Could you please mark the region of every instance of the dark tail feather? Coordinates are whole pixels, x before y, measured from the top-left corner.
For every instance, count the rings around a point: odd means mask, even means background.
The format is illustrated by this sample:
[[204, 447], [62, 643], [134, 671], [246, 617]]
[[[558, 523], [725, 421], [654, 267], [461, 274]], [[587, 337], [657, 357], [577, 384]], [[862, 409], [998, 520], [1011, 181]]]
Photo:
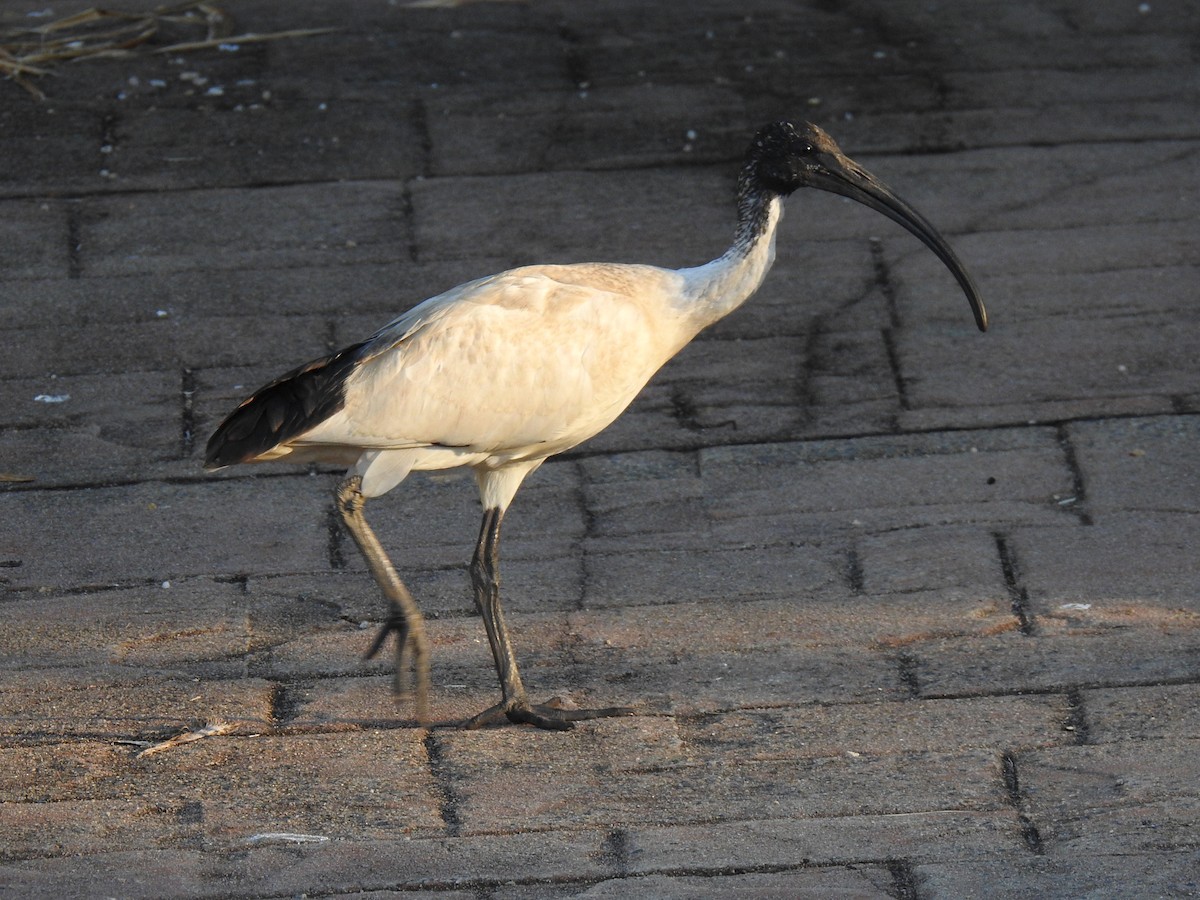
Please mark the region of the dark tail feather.
[[261, 388], [236, 408], [222, 423], [207, 442], [205, 468], [211, 470], [247, 461], [316, 426], [343, 407], [345, 380], [358, 361], [363, 342], [346, 348], [333, 355], [311, 361], [283, 375]]

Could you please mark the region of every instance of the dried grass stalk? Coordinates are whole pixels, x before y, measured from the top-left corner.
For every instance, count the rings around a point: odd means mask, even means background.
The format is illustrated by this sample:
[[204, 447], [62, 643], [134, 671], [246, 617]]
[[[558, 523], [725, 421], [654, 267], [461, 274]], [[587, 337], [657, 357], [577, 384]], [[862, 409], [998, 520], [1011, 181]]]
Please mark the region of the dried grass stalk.
[[[325, 34], [336, 29], [296, 29], [262, 34], [248, 33], [234, 36], [234, 20], [219, 6], [200, 0], [160, 6], [147, 12], [132, 13], [106, 8], [90, 8], [34, 28], [0, 30], [0, 73], [19, 84], [41, 100], [46, 95], [29, 81], [29, 77], [41, 77], [53, 74], [52, 69], [57, 64], [85, 59], [128, 57], [140, 51], [158, 54], [194, 52], [224, 45], [238, 45]], [[187, 31], [201, 28], [204, 37], [180, 39]], [[156, 39], [168, 40], [164, 46], [148, 47]]]
[[186, 732], [162, 742], [146, 748], [136, 755], [138, 759], [155, 754], [192, 742], [211, 736], [226, 734], [233, 730], [235, 726], [231, 723], [215, 722], [196, 731]]

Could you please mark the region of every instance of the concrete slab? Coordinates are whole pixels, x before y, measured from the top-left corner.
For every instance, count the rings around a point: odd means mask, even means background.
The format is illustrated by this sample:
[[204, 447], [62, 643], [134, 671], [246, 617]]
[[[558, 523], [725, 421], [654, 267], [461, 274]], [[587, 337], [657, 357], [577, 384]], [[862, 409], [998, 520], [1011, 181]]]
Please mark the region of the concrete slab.
[[[1197, 600], [1187, 541], [1196, 528], [1195, 519], [1187, 515], [1130, 513], [1090, 527], [1014, 534], [1012, 541], [1025, 586], [1038, 614], [1060, 616], [1077, 624], [1092, 622], [1097, 626], [1125, 624], [1165, 625], [1173, 619], [1184, 627], [1198, 613]], [[1113, 567], [1101, 576], [1096, 567], [1106, 563]]]
[[[10, 531], [8, 554], [23, 562], [10, 570], [12, 587], [79, 587], [162, 582], [198, 574], [239, 574], [292, 568], [301, 563], [306, 568], [325, 562], [329, 535], [327, 519], [328, 498], [322, 492], [302, 501], [283, 479], [254, 482], [261, 519], [247, 518], [243, 502], [234, 516], [232, 501], [243, 493], [240, 485], [229, 481], [214, 491], [213, 486], [157, 482], [53, 492], [34, 508], [22, 493], [7, 493], [0, 499]], [[196, 544], [192, 538], [199, 531], [227, 534], [226, 542]], [[231, 533], [227, 522], [233, 515], [243, 527]], [[285, 510], [289, 513], [272, 520], [271, 512]]]
[[991, 862], [921, 866], [914, 872], [926, 895], [932, 898], [1017, 898], [1033, 895], [1128, 898], [1150, 896], [1173, 897], [1193, 895], [1199, 886], [1195, 874], [1198, 858], [1194, 851], [1146, 853], [1131, 860], [1127, 854], [1076, 856], [1072, 859], [1032, 857], [1010, 862]]
[[[1197, 715], [1197, 707], [1194, 703], [1195, 685], [1120, 688], [1085, 692], [1089, 740], [1099, 743], [1129, 739], [1136, 735], [1144, 738], [1169, 736], [1174, 725], [1188, 722]], [[1190, 733], [1190, 725], [1185, 725], [1185, 730]]]
[[234, 190], [177, 191], [126, 195], [119, 198], [97, 198], [87, 201], [80, 213], [80, 268], [87, 274], [107, 275], [226, 268], [280, 268], [319, 261], [324, 266], [391, 260], [409, 239], [404, 212], [403, 187], [395, 182], [367, 182], [262, 188], [249, 194]]
[[[1059, 748], [1019, 755], [1017, 764], [1022, 775], [1022, 792], [1028, 799], [1030, 814], [1051, 855], [1102, 854], [1117, 851], [1154, 851], [1186, 840], [1195, 833], [1194, 814], [1200, 806], [1186, 772], [1190, 767], [1185, 760], [1195, 749], [1190, 740], [1145, 742], [1138, 746], [1107, 744], [1095, 747]], [[1169, 794], [1175, 802], [1164, 803]]]
[[[896, 812], [898, 803], [915, 810], [953, 809], [994, 810], [1004, 803], [999, 785], [989, 775], [995, 766], [991, 754], [912, 754], [903, 763], [921, 769], [922, 778], [910, 781], [901, 777], [891, 757], [825, 758], [802, 762], [748, 762], [718, 767], [690, 764], [674, 751], [665, 750], [667, 759], [659, 759], [643, 732], [626, 723], [621, 737], [603, 734], [604, 742], [631, 740], [639, 745], [626, 751], [614, 744], [607, 754], [610, 764], [591, 770], [596, 781], [582, 776], [586, 747], [601, 736], [595, 733], [582, 744], [560, 742], [556, 765], [535, 764], [541, 789], [533, 794], [517, 789], [530, 778], [529, 764], [502, 751], [489, 734], [487, 759], [480, 759], [475, 735], [457, 734], [447, 739], [447, 761], [460, 779], [459, 814], [464, 832], [495, 831], [500, 820], [514, 815], [535, 828], [549, 817], [570, 820], [576, 827], [630, 821], [631, 814], [646, 825], [711, 819], [713, 811], [728, 819], [795, 817], [797, 811], [816, 805], [835, 816]], [[863, 789], [868, 782], [906, 793], [872, 800]], [[542, 736], [520, 734], [520, 757]], [[564, 777], [569, 770], [577, 773], [575, 778]]]
[[996, 635], [949, 639], [925, 646], [915, 660], [913, 677], [922, 696], [978, 695], [992, 693], [993, 679], [1007, 678], [1017, 691], [1069, 690], [1072, 685], [1133, 685], [1192, 680], [1199, 664], [1200, 639], [1193, 616], [1179, 623], [1128, 629], [1075, 627], [1061, 619], [1038, 622], [1042, 633], [1032, 639], [1014, 630]]

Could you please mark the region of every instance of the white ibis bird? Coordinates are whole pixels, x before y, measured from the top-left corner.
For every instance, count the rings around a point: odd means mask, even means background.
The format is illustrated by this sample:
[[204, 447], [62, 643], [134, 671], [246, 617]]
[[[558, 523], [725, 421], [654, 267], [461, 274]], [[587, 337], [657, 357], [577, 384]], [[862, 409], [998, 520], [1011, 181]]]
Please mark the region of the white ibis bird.
[[398, 687], [410, 652], [418, 720], [428, 715], [429, 645], [421, 613], [363, 515], [364, 503], [393, 489], [412, 471], [470, 467], [476, 476], [483, 509], [482, 526], [469, 572], [500, 682], [502, 701], [464, 723], [469, 728], [503, 720], [562, 730], [578, 720], [633, 713], [632, 708], [570, 709], [529, 702], [499, 600], [499, 535], [504, 514], [522, 481], [548, 458], [574, 447], [613, 423], [660, 367], [704, 329], [741, 305], [756, 291], [772, 264], [783, 199], [801, 187], [813, 187], [849, 197], [897, 221], [927, 245], [953, 273], [971, 305], [979, 330], [987, 330], [987, 313], [973, 281], [948, 244], [926, 219], [843, 153], [825, 132], [813, 125], [776, 122], [760, 129], [749, 146], [738, 183], [738, 220], [733, 243], [721, 257], [698, 267], [673, 270], [644, 265], [603, 263], [528, 266], [472, 281], [418, 304], [361, 342], [303, 365], [262, 387], [228, 416], [208, 442], [205, 466], [211, 470], [239, 463], [279, 460], [348, 464], [349, 471], [336, 490], [337, 509], [388, 602], [388, 617], [366, 656], [373, 656], [393, 633]]

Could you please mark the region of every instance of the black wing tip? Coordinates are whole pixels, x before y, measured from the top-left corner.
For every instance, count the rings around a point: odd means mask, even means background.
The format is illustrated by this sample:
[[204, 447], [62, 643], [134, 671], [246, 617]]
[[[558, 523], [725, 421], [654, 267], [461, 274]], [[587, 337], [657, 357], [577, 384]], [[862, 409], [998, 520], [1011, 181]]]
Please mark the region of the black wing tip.
[[355, 369], [363, 343], [345, 348], [333, 355], [314, 360], [296, 368], [262, 387], [230, 413], [211, 436], [206, 447], [204, 470], [211, 471], [254, 460], [273, 448], [311, 429], [341, 409], [344, 405], [346, 377]]
[[204, 466], [205, 471], [212, 471], [249, 461], [279, 443], [281, 439], [280, 429], [270, 427], [263, 414], [265, 406], [271, 403], [271, 396], [285, 381], [279, 380], [262, 388], [242, 403], [226, 417], [210, 437], [206, 447]]
[[227, 419], [210, 438], [206, 451], [203, 468], [207, 472], [214, 472], [245, 461], [249, 458], [245, 452], [238, 452], [231, 448], [225, 438]]
[[250, 461], [256, 456], [273, 446], [279, 441], [274, 441], [264, 446], [265, 441], [261, 441], [256, 445], [247, 446], [246, 441], [232, 442], [226, 439], [228, 418], [210, 438], [203, 465], [204, 472], [214, 472], [235, 465]]

